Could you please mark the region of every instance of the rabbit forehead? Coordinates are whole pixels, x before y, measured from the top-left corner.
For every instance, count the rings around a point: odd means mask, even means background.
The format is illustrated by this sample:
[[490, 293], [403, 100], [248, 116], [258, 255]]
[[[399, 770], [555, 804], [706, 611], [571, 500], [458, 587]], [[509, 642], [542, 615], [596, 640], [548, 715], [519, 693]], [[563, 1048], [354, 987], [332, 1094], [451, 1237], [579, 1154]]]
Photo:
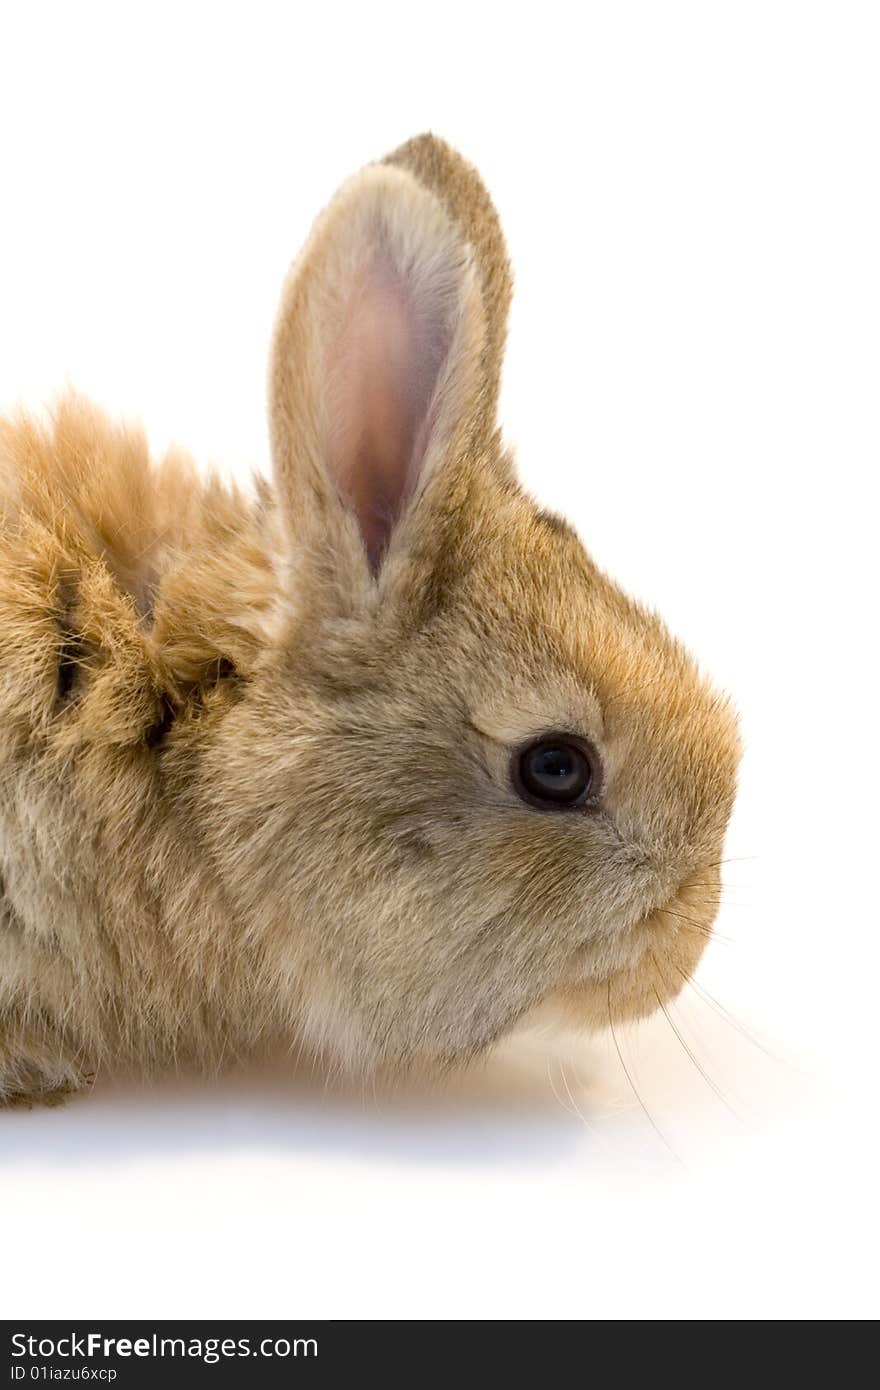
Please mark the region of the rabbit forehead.
[[[688, 651], [653, 611], [633, 599], [595, 565], [574, 529], [519, 494], [503, 497], [495, 490], [458, 521], [459, 533], [447, 544], [443, 562], [449, 570], [460, 569], [455, 583], [446, 578], [446, 590], [454, 595], [450, 629], [458, 622], [485, 645], [487, 656], [497, 648], [511, 674], [527, 669], [545, 677], [552, 673], [564, 689], [603, 707], [679, 709], [685, 718], [714, 704], [716, 697]], [[504, 671], [493, 673], [493, 682], [504, 681]]]

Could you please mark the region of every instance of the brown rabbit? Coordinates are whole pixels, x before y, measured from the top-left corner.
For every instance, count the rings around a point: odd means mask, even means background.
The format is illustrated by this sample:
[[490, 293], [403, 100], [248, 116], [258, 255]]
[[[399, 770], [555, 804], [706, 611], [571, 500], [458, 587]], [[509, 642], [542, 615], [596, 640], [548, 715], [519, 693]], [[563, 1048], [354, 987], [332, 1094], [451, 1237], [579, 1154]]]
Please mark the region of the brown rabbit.
[[734, 715], [659, 620], [617, 589], [590, 561], [573, 530], [521, 492], [495, 422], [511, 280], [497, 216], [475, 171], [437, 138], [423, 135], [348, 182], [320, 218], [284, 289], [271, 362], [270, 403], [275, 482], [252, 499], [201, 477], [177, 455], [152, 468], [141, 434], [116, 427], [78, 399], [67, 399], [48, 428], [20, 419], [0, 431], [0, 1102], [52, 1102], [81, 1087], [102, 1063], [206, 1065], [282, 1043], [353, 1069], [445, 1067], [476, 1057], [538, 1004], [555, 998], [586, 1027], [644, 1015], [678, 991], [697, 963], [717, 910], [722, 843], [734, 796], [739, 749]]

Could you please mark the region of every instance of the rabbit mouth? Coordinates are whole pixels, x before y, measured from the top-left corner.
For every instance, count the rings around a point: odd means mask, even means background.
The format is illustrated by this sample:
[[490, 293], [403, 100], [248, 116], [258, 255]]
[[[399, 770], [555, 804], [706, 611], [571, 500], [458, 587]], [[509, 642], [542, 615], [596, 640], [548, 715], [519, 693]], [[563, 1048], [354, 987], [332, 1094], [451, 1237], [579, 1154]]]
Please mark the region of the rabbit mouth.
[[620, 1022], [647, 1017], [673, 999], [690, 979], [710, 938], [720, 899], [720, 883], [716, 869], [702, 869], [690, 874], [670, 897], [651, 908], [628, 928], [608, 934], [584, 949], [579, 958], [579, 979], [555, 993], [549, 1002], [562, 1008], [563, 1015], [577, 1026], [595, 1031]]
[[720, 876], [716, 865], [697, 870], [682, 882], [671, 898], [650, 910], [637, 925], [638, 929], [650, 932], [661, 929], [671, 922], [677, 923], [680, 928], [698, 932], [709, 938], [712, 933], [712, 927], [720, 905]]
[[713, 926], [720, 904], [720, 879], [717, 866], [693, 871], [669, 898], [649, 909], [626, 935], [631, 953], [630, 960], [636, 968], [654, 975], [658, 992], [664, 1000], [677, 994], [693, 970], [713, 934]]
[[[657, 953], [670, 941], [682, 937], [695, 936], [705, 944], [711, 937], [720, 902], [720, 881], [717, 868], [696, 870], [680, 883], [669, 896], [649, 907], [622, 929], [618, 926], [607, 931], [600, 942], [593, 942], [587, 951], [593, 967], [589, 972], [591, 976], [606, 978], [625, 965], [638, 965], [643, 955], [650, 952]], [[598, 962], [603, 959], [614, 963], [613, 968], [595, 969]]]

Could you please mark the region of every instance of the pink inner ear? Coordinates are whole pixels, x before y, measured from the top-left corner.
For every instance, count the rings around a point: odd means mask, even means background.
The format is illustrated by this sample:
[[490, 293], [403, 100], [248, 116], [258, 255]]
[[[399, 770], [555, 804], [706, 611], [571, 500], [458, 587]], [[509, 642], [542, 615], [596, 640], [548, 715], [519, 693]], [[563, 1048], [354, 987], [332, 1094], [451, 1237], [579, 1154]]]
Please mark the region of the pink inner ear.
[[378, 256], [356, 281], [335, 340], [328, 344], [328, 467], [341, 495], [356, 514], [371, 568], [378, 573], [392, 530], [406, 503], [418, 485], [430, 439], [430, 408], [452, 337], [452, 314], [442, 292], [419, 291]]

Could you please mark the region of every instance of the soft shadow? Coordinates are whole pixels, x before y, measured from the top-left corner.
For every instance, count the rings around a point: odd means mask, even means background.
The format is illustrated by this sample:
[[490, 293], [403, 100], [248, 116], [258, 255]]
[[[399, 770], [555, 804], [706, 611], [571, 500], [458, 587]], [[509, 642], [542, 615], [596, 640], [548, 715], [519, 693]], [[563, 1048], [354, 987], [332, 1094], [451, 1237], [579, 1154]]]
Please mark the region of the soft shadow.
[[145, 1158], [224, 1152], [318, 1153], [341, 1159], [407, 1164], [542, 1166], [569, 1158], [572, 1146], [584, 1144], [584, 1123], [561, 1102], [549, 1077], [547, 1052], [511, 1043], [481, 1065], [444, 1083], [386, 1091], [345, 1088], [286, 1062], [236, 1072], [212, 1081], [191, 1077], [164, 1078], [149, 1084], [132, 1079], [99, 1077], [91, 1093], [59, 1109], [0, 1112], [0, 1163], [60, 1166], [137, 1162]]

